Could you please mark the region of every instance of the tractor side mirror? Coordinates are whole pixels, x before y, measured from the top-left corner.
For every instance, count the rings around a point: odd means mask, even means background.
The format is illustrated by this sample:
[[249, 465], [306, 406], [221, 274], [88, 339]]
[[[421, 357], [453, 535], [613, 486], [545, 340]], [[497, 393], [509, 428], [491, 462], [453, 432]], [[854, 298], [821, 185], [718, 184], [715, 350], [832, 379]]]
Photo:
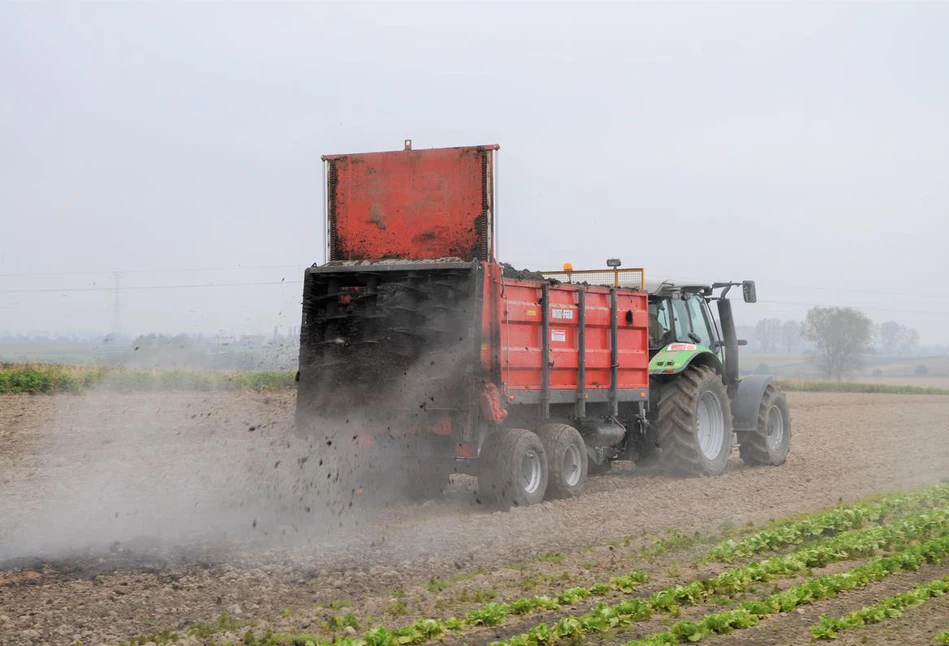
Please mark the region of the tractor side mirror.
[[742, 289], [743, 299], [745, 303], [757, 303], [756, 288], [755, 281], [742, 281]]

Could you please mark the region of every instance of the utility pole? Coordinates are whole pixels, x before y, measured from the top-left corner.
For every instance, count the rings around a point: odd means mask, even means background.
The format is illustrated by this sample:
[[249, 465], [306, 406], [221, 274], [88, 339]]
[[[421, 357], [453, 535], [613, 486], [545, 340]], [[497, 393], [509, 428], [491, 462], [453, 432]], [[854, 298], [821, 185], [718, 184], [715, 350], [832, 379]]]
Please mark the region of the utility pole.
[[120, 272], [114, 272], [114, 297], [113, 308], [112, 329], [111, 333], [114, 340], [117, 340], [121, 330], [120, 329]]

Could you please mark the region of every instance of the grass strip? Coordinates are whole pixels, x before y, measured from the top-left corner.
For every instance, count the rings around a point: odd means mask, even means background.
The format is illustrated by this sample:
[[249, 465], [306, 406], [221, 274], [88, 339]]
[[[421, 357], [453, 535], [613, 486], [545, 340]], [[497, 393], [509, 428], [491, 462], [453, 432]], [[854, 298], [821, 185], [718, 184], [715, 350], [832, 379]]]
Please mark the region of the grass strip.
[[936, 644], [945, 645], [949, 645], [949, 630], [946, 630], [939, 633], [935, 636], [934, 641]]
[[949, 395], [949, 389], [923, 386], [852, 382], [797, 380], [779, 380], [775, 383], [785, 391], [812, 392], [864, 393], [875, 394], [942, 395]]
[[763, 530], [740, 540], [727, 540], [710, 550], [706, 559], [729, 563], [764, 552], [777, 550], [885, 521], [894, 517], [900, 517], [920, 508], [933, 509], [949, 502], [949, 484], [940, 484], [913, 492], [890, 495], [876, 501], [864, 501], [812, 514], [799, 521], [790, 524]]
[[949, 555], [949, 536], [942, 536], [921, 544], [912, 546], [896, 554], [878, 557], [842, 573], [820, 576], [769, 597], [762, 601], [745, 601], [733, 610], [707, 615], [700, 622], [684, 621], [677, 622], [668, 630], [640, 639], [627, 642], [625, 646], [666, 646], [683, 643], [696, 643], [711, 635], [728, 634], [736, 630], [752, 627], [768, 616], [781, 612], [789, 612], [800, 606], [835, 597], [842, 592], [864, 587], [897, 573], [918, 570], [924, 563], [939, 563]]
[[903, 612], [907, 607], [918, 606], [932, 598], [944, 595], [949, 589], [949, 576], [916, 586], [910, 590], [884, 599], [876, 603], [851, 612], [839, 618], [832, 618], [821, 614], [818, 623], [810, 628], [811, 632], [815, 639], [822, 640], [836, 639], [841, 632], [869, 624], [879, 623], [888, 619], [902, 616]]
[[942, 537], [949, 533], [949, 508], [930, 513], [922, 514], [894, 524], [850, 531], [828, 539], [814, 546], [785, 555], [774, 557], [742, 567], [728, 569], [711, 578], [696, 580], [686, 585], [675, 585], [656, 592], [647, 599], [628, 599], [613, 605], [599, 604], [583, 615], [564, 618], [552, 627], [541, 623], [525, 633], [499, 642], [494, 642], [492, 646], [530, 646], [546, 643], [551, 636], [561, 639], [589, 632], [602, 632], [618, 626], [645, 620], [655, 613], [676, 613], [683, 606], [694, 606], [720, 596], [733, 598], [752, 589], [758, 583], [791, 576], [836, 562], [870, 556], [882, 549], [902, 549], [935, 535]]
[[291, 389], [294, 385], [294, 374], [290, 372], [270, 371], [202, 371], [112, 368], [97, 366], [71, 366], [47, 364], [0, 364], [0, 394], [55, 394], [62, 393], [81, 394], [93, 388], [102, 388], [111, 391], [126, 392], [209, 391], [230, 391], [245, 390], [257, 392], [272, 392]]

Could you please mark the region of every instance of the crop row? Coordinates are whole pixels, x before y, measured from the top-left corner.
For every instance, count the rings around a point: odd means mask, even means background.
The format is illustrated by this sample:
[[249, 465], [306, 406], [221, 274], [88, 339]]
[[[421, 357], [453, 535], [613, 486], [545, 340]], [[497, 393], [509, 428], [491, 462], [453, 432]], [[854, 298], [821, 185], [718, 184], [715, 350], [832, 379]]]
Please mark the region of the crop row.
[[[578, 618], [568, 617], [551, 628], [542, 623], [523, 635], [501, 643], [511, 645], [544, 643], [552, 631], [562, 632], [579, 621], [584, 625], [615, 625], [646, 619], [654, 612], [673, 612], [682, 605], [695, 605], [715, 596], [735, 596], [747, 591], [755, 584], [778, 577], [792, 576], [832, 562], [873, 555], [879, 549], [903, 545], [939, 531], [949, 531], [949, 509], [920, 514], [891, 525], [870, 527], [843, 533], [803, 550], [771, 558], [742, 567], [729, 569], [709, 579], [695, 581], [686, 586], [678, 585], [655, 592], [647, 599], [627, 599], [610, 606], [601, 603], [592, 611]], [[611, 580], [610, 584], [597, 584], [588, 588], [577, 587], [564, 590], [555, 598], [540, 596], [519, 599], [509, 603], [490, 603], [466, 614], [465, 618], [421, 619], [400, 628], [390, 629], [380, 626], [363, 634], [362, 639], [370, 646], [381, 644], [421, 644], [469, 626], [498, 626], [506, 622], [511, 614], [525, 615], [536, 610], [552, 611], [567, 605], [574, 605], [595, 596], [602, 596], [612, 591], [631, 592], [635, 586], [646, 581], [645, 573], [635, 571]], [[349, 642], [345, 640], [335, 642], [339, 646], [347, 646]]]
[[608, 584], [595, 584], [589, 587], [575, 587], [564, 590], [555, 597], [541, 595], [523, 598], [507, 603], [492, 602], [467, 613], [463, 619], [456, 618], [440, 619], [421, 619], [402, 627], [390, 630], [380, 626], [363, 634], [363, 641], [371, 646], [378, 646], [382, 644], [420, 644], [440, 637], [450, 631], [459, 631], [468, 626], [496, 626], [506, 622], [510, 615], [525, 615], [537, 610], [556, 610], [563, 607], [581, 603], [591, 597], [603, 596], [611, 592], [631, 593], [637, 586], [648, 581], [645, 572], [635, 570], [626, 574], [612, 578]]
[[[628, 599], [613, 605], [600, 604], [582, 616], [565, 618], [552, 627], [559, 639], [562, 632], [579, 629], [583, 632], [600, 632], [618, 626], [648, 619], [654, 612], [675, 613], [683, 606], [696, 605], [716, 596], [735, 597], [752, 589], [753, 585], [780, 577], [788, 577], [836, 562], [869, 556], [884, 548], [899, 549], [928, 537], [949, 534], [949, 509], [930, 514], [922, 514], [893, 525], [874, 527], [847, 532], [806, 549], [725, 571], [709, 579], [696, 580], [687, 585], [677, 585], [655, 592], [647, 599]], [[495, 642], [495, 646], [530, 646], [547, 642], [551, 628], [544, 624], [540, 624], [527, 632], [504, 641]]]
[[676, 623], [669, 630], [653, 634], [644, 638], [627, 642], [625, 646], [665, 646], [687, 642], [694, 643], [712, 635], [729, 633], [756, 625], [762, 619], [779, 612], [789, 612], [800, 606], [835, 597], [842, 592], [863, 587], [897, 573], [917, 570], [925, 563], [939, 563], [949, 555], [949, 536], [942, 536], [919, 545], [911, 546], [896, 554], [878, 557], [842, 573], [823, 575], [800, 584], [785, 591], [774, 594], [762, 601], [747, 601], [740, 604], [736, 609], [707, 615], [700, 622], [682, 621]]
[[851, 612], [841, 618], [831, 618], [823, 615], [819, 618], [819, 622], [810, 629], [813, 636], [817, 639], [836, 639], [839, 632], [859, 627], [868, 624], [878, 623], [887, 619], [901, 616], [905, 608], [921, 604], [933, 597], [941, 596], [949, 591], [949, 576], [934, 580], [926, 584], [914, 586], [911, 590], [884, 599], [876, 603]]
[[820, 512], [790, 524], [758, 532], [741, 540], [727, 540], [709, 551], [708, 558], [727, 563], [768, 551], [772, 551], [869, 525], [922, 508], [935, 508], [949, 503], [949, 484], [941, 484], [910, 493], [892, 495], [873, 502], [861, 502]]
[[936, 644], [945, 645], [949, 645], [949, 630], [941, 632], [937, 634], [934, 640]]
[[[618, 614], [610, 620], [625, 623], [656, 611], [670, 610], [677, 604], [691, 604], [718, 594], [738, 594], [758, 582], [774, 577], [792, 575], [830, 562], [873, 553], [877, 549], [896, 546], [923, 537], [934, 528], [949, 523], [949, 510], [937, 511], [932, 514], [922, 514], [888, 526], [846, 531], [831, 538], [821, 538], [852, 525], [880, 521], [920, 507], [935, 505], [949, 498], [949, 486], [940, 485], [905, 494], [890, 495], [872, 502], [858, 503], [821, 512], [775, 529], [789, 542], [801, 535], [821, 541], [807, 549], [740, 568], [732, 568], [707, 581], [694, 582], [688, 586], [674, 586], [653, 594], [650, 600], [634, 599], [620, 602], [613, 607]], [[611, 579], [608, 584], [598, 583], [591, 586], [570, 588], [555, 596], [532, 596], [505, 603], [490, 603], [468, 612], [464, 618], [420, 619], [408, 625], [393, 629], [380, 626], [363, 634], [361, 641], [341, 637], [333, 642], [315, 640], [317, 644], [335, 643], [344, 646], [350, 642], [420, 644], [469, 626], [484, 625], [495, 626], [504, 624], [511, 615], [526, 615], [534, 611], [551, 611], [614, 592], [629, 593], [647, 578], [644, 572], [637, 570]], [[755, 552], [777, 548], [778, 538], [767, 539], [761, 531], [747, 542], [726, 541], [713, 550], [721, 554], [727, 544], [732, 553], [748, 548]], [[260, 643], [272, 644], [286, 643], [269, 636]], [[538, 638], [548, 628], [542, 624], [534, 629]], [[574, 618], [566, 618], [564, 625], [572, 624]], [[255, 639], [249, 632], [246, 639]]]

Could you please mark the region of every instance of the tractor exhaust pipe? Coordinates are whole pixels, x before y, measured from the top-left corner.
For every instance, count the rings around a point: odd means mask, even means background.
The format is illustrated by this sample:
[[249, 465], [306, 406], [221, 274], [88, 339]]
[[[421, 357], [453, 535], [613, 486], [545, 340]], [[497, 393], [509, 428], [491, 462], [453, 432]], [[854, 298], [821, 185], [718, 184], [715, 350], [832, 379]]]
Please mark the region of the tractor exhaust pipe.
[[720, 321], [724, 338], [725, 366], [725, 376], [726, 386], [730, 389], [737, 386], [739, 379], [739, 346], [731, 302], [729, 299], [722, 297], [717, 301]]

